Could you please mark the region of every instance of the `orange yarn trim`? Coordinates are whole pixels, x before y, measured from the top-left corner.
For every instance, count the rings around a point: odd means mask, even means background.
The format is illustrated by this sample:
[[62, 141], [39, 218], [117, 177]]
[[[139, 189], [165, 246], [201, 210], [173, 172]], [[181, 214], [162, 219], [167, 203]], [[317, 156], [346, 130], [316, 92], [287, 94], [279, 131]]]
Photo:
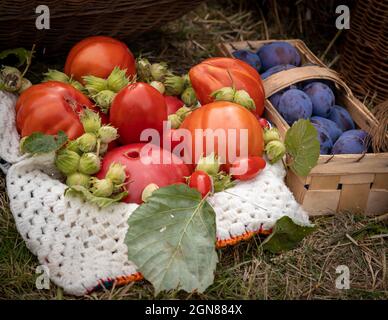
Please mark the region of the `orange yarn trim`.
[[234, 245], [241, 241], [247, 240], [258, 234], [264, 235], [268, 235], [272, 233], [272, 229], [268, 230], [263, 230], [261, 227], [259, 230], [253, 231], [247, 231], [243, 234], [238, 236], [232, 237], [229, 239], [221, 240], [217, 240], [216, 247], [217, 248], [222, 248], [227, 246]]

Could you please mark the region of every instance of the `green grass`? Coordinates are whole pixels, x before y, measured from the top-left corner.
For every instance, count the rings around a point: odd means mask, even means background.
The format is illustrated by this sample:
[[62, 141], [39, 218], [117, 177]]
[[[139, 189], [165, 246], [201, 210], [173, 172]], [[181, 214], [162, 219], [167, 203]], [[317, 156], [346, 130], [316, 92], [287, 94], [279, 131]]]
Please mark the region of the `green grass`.
[[[345, 234], [353, 235], [369, 223], [376, 224], [381, 228], [386, 228], [382, 222], [378, 223], [365, 217], [347, 214], [315, 219], [318, 229], [304, 240], [298, 248], [277, 256], [262, 252], [259, 237], [218, 251], [220, 260], [216, 271], [214, 284], [202, 294], [192, 294], [176, 291], [159, 294], [157, 298], [202, 299], [388, 299], [387, 252], [387, 237], [371, 238], [372, 231], [382, 229], [372, 227], [353, 243]], [[215, 45], [219, 42], [246, 39], [264, 39], [267, 33], [270, 38], [303, 38], [318, 56], [324, 51], [335, 34], [332, 30], [322, 37], [315, 37], [311, 25], [300, 21], [291, 14], [281, 23], [274, 18], [273, 8], [262, 15], [255, 2], [241, 1], [219, 1], [201, 5], [197, 10], [166, 26], [161, 30], [155, 31], [129, 44], [135, 54], [149, 57], [151, 61], [167, 61], [173, 69], [179, 72], [185, 72], [195, 63], [216, 53]], [[35, 256], [30, 253], [16, 229], [5, 190], [5, 178], [0, 174], [0, 299], [76, 299], [65, 294], [52, 283], [49, 290], [37, 290], [35, 286], [35, 269], [40, 264]], [[141, 281], [118, 288], [98, 291], [81, 299], [150, 299], [154, 298], [152, 285], [145, 281]], [[342, 263], [350, 268], [351, 290], [335, 289], [336, 267]], [[63, 58], [52, 61], [35, 61], [29, 76], [36, 82], [47, 68], [63, 64]], [[336, 46], [335, 45], [326, 56], [328, 63], [336, 57]]]

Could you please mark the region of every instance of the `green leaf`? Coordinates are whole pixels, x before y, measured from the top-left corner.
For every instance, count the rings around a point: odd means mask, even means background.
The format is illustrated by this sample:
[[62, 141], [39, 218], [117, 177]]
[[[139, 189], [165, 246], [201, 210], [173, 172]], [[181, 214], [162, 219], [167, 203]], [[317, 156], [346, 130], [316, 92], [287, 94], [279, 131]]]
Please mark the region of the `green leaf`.
[[201, 199], [200, 192], [183, 185], [173, 185], [161, 188], [153, 192], [151, 197], [147, 199], [147, 202], [138, 207], [128, 220], [129, 228], [125, 240], [128, 250], [128, 259], [134, 262], [145, 278], [153, 284], [156, 294], [162, 290], [179, 289], [189, 292], [195, 291], [202, 292], [213, 283], [215, 270], [218, 259], [215, 247], [216, 231], [215, 212], [205, 199]]
[[277, 220], [272, 232], [265, 240], [262, 244], [264, 250], [269, 251], [272, 253], [277, 253], [295, 248], [302, 239], [309, 234], [313, 232], [317, 228], [314, 226], [301, 226], [295, 223], [289, 216], [284, 216], [278, 220]]
[[0, 52], [0, 60], [2, 60], [9, 56], [10, 55], [14, 55], [18, 58], [18, 62], [17, 66], [19, 67], [27, 63], [30, 58], [32, 52], [23, 48], [16, 48], [14, 49], [8, 49]]
[[60, 149], [67, 141], [67, 135], [63, 131], [59, 131], [57, 135], [47, 135], [40, 132], [36, 132], [27, 137], [21, 141], [21, 150], [26, 153], [36, 154], [40, 154], [47, 153]]
[[292, 158], [291, 162], [289, 166], [294, 173], [300, 176], [307, 176], [311, 170], [317, 163], [320, 153], [320, 144], [318, 138], [318, 133], [314, 126], [310, 122], [309, 120], [301, 119], [292, 125], [292, 127], [287, 131], [285, 139], [285, 144], [287, 152]]
[[224, 173], [226, 172], [220, 171], [222, 172], [218, 172], [216, 175], [212, 176], [213, 180], [214, 193], [215, 192], [220, 192], [232, 187], [235, 185], [235, 181], [232, 180], [231, 175]]
[[125, 191], [115, 195], [109, 198], [101, 197], [97, 197], [92, 194], [88, 189], [82, 186], [73, 186], [68, 188], [67, 188], [65, 192], [65, 195], [77, 195], [81, 196], [87, 201], [97, 205], [97, 206], [102, 207], [100, 208], [106, 207], [114, 203], [119, 202], [129, 194]]

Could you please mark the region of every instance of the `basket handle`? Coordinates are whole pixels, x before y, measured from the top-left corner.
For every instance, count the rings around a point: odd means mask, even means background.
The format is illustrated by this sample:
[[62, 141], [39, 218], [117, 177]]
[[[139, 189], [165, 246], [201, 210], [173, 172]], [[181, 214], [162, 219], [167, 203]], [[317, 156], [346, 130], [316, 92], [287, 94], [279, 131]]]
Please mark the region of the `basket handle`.
[[272, 75], [267, 78], [263, 81], [265, 92], [266, 99], [268, 98], [277, 92], [294, 84], [304, 80], [321, 79], [329, 80], [333, 81], [344, 89], [348, 97], [353, 98], [353, 94], [351, 90], [340, 77], [338, 73], [328, 68], [319, 66], [303, 66], [305, 67], [300, 67], [282, 71]]

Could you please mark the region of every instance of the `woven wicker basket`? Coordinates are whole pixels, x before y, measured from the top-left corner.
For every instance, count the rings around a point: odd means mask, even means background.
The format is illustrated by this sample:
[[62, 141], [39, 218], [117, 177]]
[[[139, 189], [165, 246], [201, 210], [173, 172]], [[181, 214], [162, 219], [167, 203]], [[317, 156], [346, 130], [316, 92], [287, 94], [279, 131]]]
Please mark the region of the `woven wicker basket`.
[[[52, 55], [67, 50], [78, 41], [85, 37], [93, 35], [104, 35], [113, 36], [123, 40], [135, 37], [144, 32], [153, 29], [181, 16], [197, 6], [202, 0], [185, 1], [181, 0], [144, 0], [140, 1], [132, 0], [103, 1], [97, 0], [54, 0], [44, 3], [38, 0], [1, 0], [0, 5], [0, 48], [24, 47], [29, 48], [35, 43], [38, 50], [45, 50], [46, 54]], [[38, 16], [35, 12], [37, 5], [47, 4], [50, 10], [50, 30], [38, 30], [35, 25], [35, 21]]]
[[350, 22], [350, 30], [347, 31], [346, 38], [340, 61], [340, 69], [350, 86], [357, 95], [373, 97], [375, 103], [380, 103], [388, 99], [388, 2], [379, 0], [367, 0], [359, 1], [352, 12]]
[[[318, 163], [307, 177], [299, 177], [289, 170], [286, 179], [287, 184], [296, 198], [310, 214], [315, 215], [329, 214], [346, 211], [370, 214], [384, 213], [388, 211], [388, 153], [368, 153], [364, 155], [355, 154], [341, 155], [323, 155], [319, 157]], [[348, 110], [358, 127], [367, 131], [378, 126], [378, 122], [372, 114], [360, 101], [356, 99], [347, 85], [341, 79], [337, 73], [327, 68], [307, 47], [301, 40], [287, 40], [300, 52], [302, 59], [302, 63], [309, 62], [317, 65], [291, 69], [277, 73], [264, 80], [264, 85], [267, 98], [274, 93], [301, 81], [315, 79], [324, 79], [333, 81], [336, 86], [336, 99], [338, 104], [344, 106]], [[232, 52], [237, 49], [247, 49], [256, 50], [263, 45], [277, 40], [225, 43], [219, 45], [220, 54], [232, 57]], [[289, 126], [268, 99], [267, 99], [265, 116], [278, 127], [280, 133], [284, 136]]]

